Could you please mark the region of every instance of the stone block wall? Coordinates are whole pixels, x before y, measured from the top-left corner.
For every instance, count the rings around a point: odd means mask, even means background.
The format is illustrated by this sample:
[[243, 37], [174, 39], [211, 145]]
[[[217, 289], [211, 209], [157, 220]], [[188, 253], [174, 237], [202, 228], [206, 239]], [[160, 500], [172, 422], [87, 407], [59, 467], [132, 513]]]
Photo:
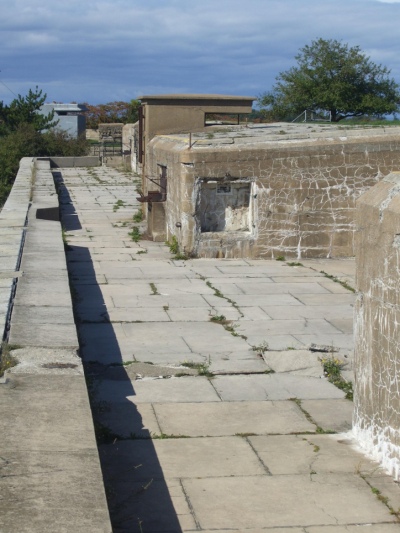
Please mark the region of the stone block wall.
[[[330, 257], [354, 257], [355, 200], [392, 170], [400, 167], [400, 134], [343, 138], [290, 140], [279, 142], [252, 142], [248, 139], [234, 138], [227, 142], [216, 139], [204, 139], [190, 147], [186, 138], [175, 136], [159, 136], [152, 140], [147, 150], [146, 175], [156, 179], [159, 165], [165, 165], [168, 170], [168, 193], [165, 212], [167, 233], [175, 235], [186, 252], [202, 257], [236, 257], [275, 258], [283, 255], [289, 258]], [[241, 223], [242, 232], [233, 226], [215, 231], [204, 231], [205, 209], [219, 209], [223, 202], [204, 200], [210, 185], [231, 185], [233, 190], [241, 182], [250, 183], [250, 195], [247, 212], [248, 220]], [[227, 219], [227, 213], [209, 213], [209, 219]], [[231, 206], [225, 206], [228, 212]]]
[[356, 265], [356, 280], [358, 293], [355, 312], [355, 392], [354, 433], [361, 446], [384, 466], [396, 479], [400, 479], [400, 299], [400, 172], [393, 172], [361, 197], [357, 202]]

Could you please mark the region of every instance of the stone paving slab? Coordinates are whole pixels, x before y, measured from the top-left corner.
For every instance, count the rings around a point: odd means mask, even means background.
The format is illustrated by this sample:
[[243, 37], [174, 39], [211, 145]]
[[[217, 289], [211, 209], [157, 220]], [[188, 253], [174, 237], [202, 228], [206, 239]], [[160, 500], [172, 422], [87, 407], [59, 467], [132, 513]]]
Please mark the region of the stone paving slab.
[[13, 323], [11, 329], [9, 337], [9, 343], [15, 345], [41, 347], [51, 347], [78, 348], [79, 344], [76, 332], [76, 328], [74, 324], [58, 324], [56, 325], [48, 323], [44, 324], [20, 323]]
[[179, 308], [170, 307], [166, 312], [172, 321], [177, 322], [208, 322], [212, 316], [223, 315], [229, 320], [236, 320], [240, 317], [240, 313], [235, 308], [229, 307], [223, 307], [213, 310], [207, 307]]
[[0, 272], [6, 272], [15, 270], [17, 265], [18, 251], [16, 250], [14, 254], [10, 253], [9, 255], [5, 255], [5, 254], [0, 252]]
[[122, 324], [122, 328], [127, 338], [132, 339], [132, 343], [135, 347], [135, 353], [142, 353], [146, 352], [150, 353], [170, 352], [174, 349], [181, 351], [180, 347], [185, 345], [190, 361], [190, 353], [201, 353], [207, 356], [216, 353], [228, 353], [241, 350], [248, 350], [250, 347], [246, 341], [240, 338], [233, 336], [218, 324], [211, 322], [193, 322], [188, 326], [180, 322], [173, 323], [160, 323], [157, 329], [157, 338], [154, 337], [154, 328], [153, 324], [140, 323], [136, 324], [132, 324], [126, 323]]
[[[262, 308], [258, 306], [253, 306], [255, 307], [242, 307], [240, 310], [241, 314], [242, 312], [241, 320], [249, 320], [253, 321], [270, 320], [273, 318], [266, 313]], [[297, 314], [295, 318], [298, 318]]]
[[[198, 478], [236, 476], [254, 476], [265, 475], [265, 469], [254, 451], [247, 441], [241, 437], [215, 437], [211, 438], [187, 438], [121, 441], [115, 446], [108, 449], [107, 454], [119, 454], [127, 468], [115, 473], [121, 481], [129, 480], [130, 470], [135, 465], [142, 465], [137, 470], [136, 476], [137, 480], [183, 478]], [[152, 461], [156, 454], [158, 462]]]
[[[280, 528], [268, 528], [268, 530], [261, 528], [246, 528], [244, 531], [247, 533], [301, 533], [305, 533], [305, 528], [284, 528], [278, 527]], [[225, 529], [202, 530], [203, 533], [215, 533], [220, 531], [224, 533], [238, 533], [238, 529], [227, 529], [223, 528]], [[184, 531], [189, 531], [188, 529]], [[341, 531], [337, 533], [342, 533]]]
[[[19, 284], [19, 290], [17, 293], [15, 300], [16, 305], [27, 306], [25, 307], [34, 306], [51, 306], [55, 304], [56, 307], [71, 307], [71, 298], [68, 285], [62, 281], [59, 283], [48, 283], [46, 286], [45, 282], [36, 286], [23, 283]], [[40, 285], [44, 286], [42, 291]]]
[[389, 512], [376, 498], [362, 479], [352, 474], [331, 474], [272, 476], [231, 478], [193, 479], [182, 481], [187, 495], [195, 511], [198, 522], [202, 528], [218, 529], [227, 528], [242, 529], [260, 527], [267, 528], [282, 526], [304, 527], [314, 525], [342, 525], [359, 523], [363, 524], [385, 522], [395, 522], [395, 518]]
[[[240, 308], [258, 306], [262, 307], [269, 306], [302, 306], [302, 302], [290, 294], [285, 294], [281, 295], [277, 294], [268, 295], [252, 294], [253, 295], [246, 294], [241, 295], [235, 295], [234, 300], [235, 302]], [[218, 305], [218, 301], [216, 296], [207, 296], [209, 295], [203, 297], [211, 306]]]
[[293, 294], [329, 294], [329, 290], [317, 283], [313, 282], [302, 282], [291, 283], [283, 279], [281, 282], [265, 283], [243, 283], [237, 282], [236, 285], [241, 291], [244, 294], [266, 295], [267, 296], [274, 295]]
[[187, 294], [214, 294], [214, 290], [205, 284], [203, 280], [191, 279], [189, 280], [169, 280], [167, 283], [163, 280], [154, 282], [158, 292], [163, 295], [180, 294], [182, 293]]
[[334, 335], [336, 335], [341, 332], [329, 322], [323, 319], [317, 319], [281, 320], [275, 319], [271, 321], [263, 321], [261, 326], [255, 321], [241, 323], [238, 329], [239, 332], [249, 336], [259, 335], [261, 330], [267, 335], [280, 335], [288, 333], [292, 335], [311, 335], [328, 337]]
[[[399, 524], [389, 524], [382, 523], [378, 524], [353, 525], [339, 526], [324, 526], [323, 529], [319, 526], [315, 527], [310, 527], [306, 529], [306, 533], [396, 533], [399, 528]], [[276, 530], [272, 529], [271, 532], [274, 533], [280, 533], [280, 530]]]
[[[131, 402], [121, 402], [110, 404], [105, 404], [103, 400], [99, 400], [100, 408], [96, 415], [96, 422], [101, 426], [107, 429], [107, 434], [115, 435], [122, 439], [148, 439], [154, 437], [161, 437], [162, 435], [152, 404], [143, 403], [136, 405]], [[94, 403], [95, 410], [98, 404]]]
[[208, 365], [208, 370], [215, 375], [225, 375], [248, 374], [257, 374], [264, 373], [269, 370], [269, 368], [262, 359], [255, 355], [254, 351], [235, 351], [237, 352], [225, 353], [214, 353], [205, 361]]
[[271, 305], [261, 305], [260, 308], [270, 317], [278, 320], [286, 319], [290, 320], [304, 318], [314, 319], [323, 318], [331, 322], [332, 320], [339, 319], [343, 319], [352, 324], [354, 311], [352, 306], [348, 304], [344, 305], [336, 305], [326, 306], [322, 305], [310, 306], [303, 305], [299, 306], [283, 305], [269, 306]]
[[322, 305], [326, 306], [335, 305], [350, 305], [354, 304], [355, 299], [355, 295], [351, 293], [345, 294], [298, 294], [297, 296], [300, 302], [301, 302], [305, 305]]
[[323, 287], [328, 291], [332, 293], [339, 294], [339, 293], [344, 294], [351, 294], [350, 290], [339, 283], [333, 283], [333, 284], [327, 280], [325, 281], [319, 281], [319, 285]]
[[[110, 479], [106, 478], [107, 485], [112, 488], [112, 494], [122, 493], [126, 495], [124, 505], [119, 505], [110, 497], [110, 507], [118, 533], [141, 533], [146, 532], [153, 533], [181, 533], [185, 531], [196, 531], [197, 529], [185, 492], [179, 480], [162, 481], [149, 479], [146, 483], [134, 481], [120, 481], [111, 475]], [[109, 465], [109, 470], [113, 471], [113, 465]]]
[[312, 344], [331, 346], [335, 349], [338, 349], [340, 353], [347, 354], [352, 354], [354, 345], [353, 340], [353, 334], [344, 334], [340, 333], [336, 334], [320, 334], [318, 331], [315, 335], [303, 334], [293, 334], [293, 338], [294, 337], [305, 346], [308, 347]]
[[272, 351], [269, 350], [262, 353], [262, 357], [269, 368], [278, 373], [288, 373], [298, 375], [303, 375], [315, 377], [320, 377], [323, 375], [323, 371], [320, 359], [320, 354], [306, 350]]
[[[273, 277], [239, 277], [222, 277], [217, 277], [215, 278], [209, 277], [204, 280], [212, 285], [219, 285], [223, 293], [226, 294], [226, 291], [229, 290], [229, 286], [239, 284], [245, 287], [248, 285], [253, 285], [256, 283], [259, 285], [270, 284], [274, 283]], [[193, 271], [199, 272], [199, 276], [203, 270], [197, 267], [197, 259], [192, 268]], [[304, 282], [308, 279], [304, 278]]]
[[271, 282], [281, 284], [287, 282], [293, 285], [293, 284], [298, 283], [302, 284], [306, 283], [311, 284], [316, 283], [326, 288], [328, 292], [334, 292], [331, 290], [333, 285], [331, 281], [327, 282], [325, 277], [322, 274], [312, 273], [308, 272], [302, 272], [302, 274], [297, 273], [297, 275], [290, 275], [293, 273], [289, 272], [286, 276], [283, 271], [281, 275], [270, 276]]
[[318, 400], [306, 400], [302, 401], [302, 407], [310, 414], [312, 418], [320, 427], [337, 432], [343, 432], [350, 431], [352, 427], [353, 407], [353, 403], [346, 399], [322, 399]]
[[153, 405], [162, 432], [171, 435], [185, 435], [194, 437], [207, 436], [229, 436], [237, 434], [280, 434], [298, 432], [315, 431], [315, 426], [307, 420], [296, 404], [290, 401], [266, 402], [219, 402], [197, 403], [167, 403]]
[[340, 277], [342, 276], [355, 277], [355, 261], [353, 257], [349, 259], [308, 259], [302, 260], [304, 266], [314, 269], [312, 270], [324, 271], [331, 275]]
[[318, 475], [322, 473], [347, 473], [368, 475], [369, 472], [376, 471], [376, 464], [356, 451], [352, 439], [342, 435], [280, 435], [278, 436], [253, 436], [247, 437], [252, 447], [271, 475], [286, 475], [301, 474]]
[[344, 398], [344, 393], [325, 379], [303, 376], [297, 376], [285, 374], [265, 374], [263, 375], [221, 376], [215, 377], [212, 382], [214, 387], [223, 401], [254, 401], [277, 400], [287, 400], [292, 398], [305, 399]]
[[[71, 306], [70, 307], [64, 306], [54, 306], [50, 307], [46, 306], [34, 306], [28, 307], [24, 305], [14, 305], [13, 310], [13, 324], [20, 324], [24, 325], [29, 324], [33, 325], [38, 324], [69, 324], [75, 327], [74, 318]], [[52, 329], [55, 333], [55, 328]]]
[[84, 374], [81, 360], [77, 353], [77, 349], [70, 348], [50, 347], [31, 347], [15, 348], [12, 351], [12, 356], [17, 362], [16, 366], [9, 368], [7, 372], [8, 376], [19, 374], [66, 376], [78, 375], [81, 376]]
[[107, 283], [107, 279], [104, 275], [92, 273], [92, 274], [80, 276], [73, 275], [72, 274], [70, 278], [74, 285], [86, 285], [95, 284], [101, 286], [99, 285], [105, 284]]
[[135, 404], [143, 403], [184, 402], [220, 402], [221, 400], [207, 378], [194, 377], [182, 377], [178, 378], [137, 380], [132, 383], [130, 380], [118, 381], [104, 380], [99, 386], [97, 392], [103, 401], [108, 402], [129, 401]]
[[66, 265], [65, 256], [64, 252], [53, 252], [50, 254], [44, 254], [40, 252], [32, 252], [28, 254], [24, 253], [21, 264], [21, 269], [30, 271], [34, 270], [38, 270], [42, 272], [46, 270], [54, 270], [58, 272], [62, 271], [66, 271]]
[[345, 334], [353, 335], [353, 330], [352, 323], [349, 319], [345, 318], [331, 318], [327, 320], [330, 322], [329, 323], [337, 329]]

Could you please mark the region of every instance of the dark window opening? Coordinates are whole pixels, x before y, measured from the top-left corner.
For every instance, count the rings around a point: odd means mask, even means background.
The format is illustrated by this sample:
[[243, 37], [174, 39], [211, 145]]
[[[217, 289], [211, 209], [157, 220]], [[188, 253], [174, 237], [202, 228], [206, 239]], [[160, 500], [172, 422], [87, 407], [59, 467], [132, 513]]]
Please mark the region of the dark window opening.
[[216, 181], [202, 182], [200, 196], [200, 218], [201, 232], [246, 232], [250, 231], [250, 199], [251, 183], [236, 182], [220, 183]]
[[238, 125], [247, 121], [249, 114], [225, 113], [205, 113], [205, 126], [220, 125]]
[[162, 201], [165, 201], [167, 196], [167, 167], [163, 165], [158, 165], [159, 169], [160, 190], [162, 197]]

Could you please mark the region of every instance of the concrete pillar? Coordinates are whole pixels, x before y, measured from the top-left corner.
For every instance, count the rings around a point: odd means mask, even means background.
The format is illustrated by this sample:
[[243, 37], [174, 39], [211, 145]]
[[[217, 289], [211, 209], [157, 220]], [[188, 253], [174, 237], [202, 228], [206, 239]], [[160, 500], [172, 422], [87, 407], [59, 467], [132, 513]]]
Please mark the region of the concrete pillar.
[[148, 204], [148, 231], [154, 241], [158, 242], [162, 242], [166, 240], [166, 233], [165, 210], [165, 202], [153, 202]]
[[356, 281], [358, 293], [355, 312], [355, 388], [354, 433], [360, 445], [386, 468], [396, 479], [400, 479], [400, 222], [400, 172], [393, 172], [359, 198], [357, 202], [356, 267]]

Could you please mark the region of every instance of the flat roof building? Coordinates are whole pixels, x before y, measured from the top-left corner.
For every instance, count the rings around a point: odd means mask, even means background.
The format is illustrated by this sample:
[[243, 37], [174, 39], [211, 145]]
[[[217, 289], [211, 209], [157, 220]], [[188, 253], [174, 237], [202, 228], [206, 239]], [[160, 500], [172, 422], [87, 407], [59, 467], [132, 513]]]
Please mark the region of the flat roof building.
[[46, 115], [54, 111], [54, 120], [59, 120], [57, 128], [67, 132], [72, 137], [77, 137], [84, 134], [86, 129], [86, 118], [84, 114], [86, 108], [83, 104], [69, 103], [59, 103], [54, 102], [50, 103], [45, 103], [41, 108], [41, 114]]

